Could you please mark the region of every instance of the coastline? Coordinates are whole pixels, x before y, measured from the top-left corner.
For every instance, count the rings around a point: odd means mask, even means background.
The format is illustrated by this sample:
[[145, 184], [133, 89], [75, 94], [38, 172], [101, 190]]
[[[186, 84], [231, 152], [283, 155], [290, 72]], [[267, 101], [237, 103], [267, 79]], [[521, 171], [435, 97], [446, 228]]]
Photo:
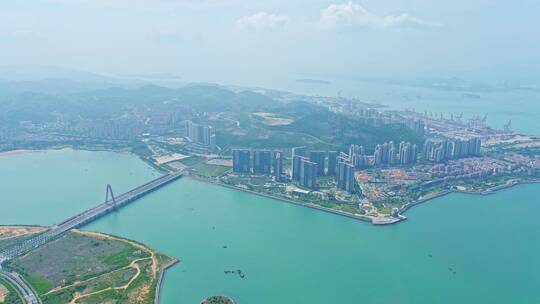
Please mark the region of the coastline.
[[[453, 189], [449, 189], [430, 194], [426, 197], [412, 201], [402, 206], [398, 211], [396, 216], [381, 216], [377, 217], [351, 213], [318, 205], [313, 203], [303, 202], [277, 195], [259, 192], [227, 184], [207, 178], [188, 174], [185, 176], [195, 180], [212, 184], [268, 198], [277, 200], [295, 205], [309, 208], [349, 218], [371, 223], [374, 225], [387, 225], [396, 224], [409, 218], [403, 214], [413, 207], [423, 204], [434, 199], [442, 197], [452, 193], [461, 193], [475, 195], [486, 195], [495, 194], [499, 191], [523, 184], [535, 184], [540, 183], [540, 179], [526, 180], [510, 179], [504, 184], [496, 186], [480, 191], [474, 191]], [[123, 153], [132, 154], [160, 173], [165, 173], [175, 171], [155, 163], [150, 159], [146, 158], [124, 149], [92, 149], [88, 147], [83, 148], [79, 148], [68, 146], [62, 146], [36, 150], [22, 149], [17, 149], [0, 152], [0, 156], [9, 156], [18, 155], [36, 152], [59, 151], [67, 150], [68, 151], [89, 151]]]
[[[140, 242], [123, 237], [113, 235], [105, 233], [85, 230], [78, 229], [74, 229], [72, 232], [91, 237], [100, 238], [111, 239], [126, 243], [139, 248], [143, 248], [154, 255], [162, 254], [154, 249]], [[159, 304], [161, 288], [163, 283], [165, 272], [170, 268], [179, 263], [179, 260], [167, 256], [171, 260], [166, 264], [164, 265], [159, 274], [158, 279], [156, 286], [154, 300], [154, 304]]]
[[22, 155], [35, 152], [41, 150], [36, 150], [20, 149], [16, 149], [14, 150], [8, 150], [0, 152], [0, 157], [5, 157], [18, 155]]
[[156, 285], [154, 304], [159, 304], [160, 302], [162, 285], [167, 270], [180, 262], [180, 261], [176, 259], [172, 259], [169, 263], [164, 266], [160, 273], [157, 284]]
[[500, 191], [512, 188], [516, 186], [530, 184], [540, 184], [540, 179], [537, 180], [510, 180], [506, 183], [502, 185], [495, 186], [482, 191], [470, 191], [466, 190], [450, 189], [439, 192], [434, 194], [428, 198], [425, 198], [414, 201], [405, 205], [399, 210], [398, 214], [403, 217], [403, 220], [407, 219], [404, 215], [401, 215], [413, 207], [420, 205], [437, 198], [443, 197], [450, 194], [455, 193], [459, 193], [473, 195], [478, 195], [485, 196], [489, 195], [496, 194]]
[[291, 204], [309, 208], [337, 215], [371, 223], [374, 225], [392, 225], [408, 219], [403, 213], [414, 207], [435, 199], [454, 193], [460, 193], [474, 195], [488, 195], [495, 194], [502, 190], [512, 188], [519, 185], [530, 184], [540, 184], [540, 179], [536, 180], [510, 180], [505, 184], [496, 186], [480, 191], [473, 191], [450, 189], [435, 193], [426, 198], [419, 199], [415, 201], [406, 204], [400, 208], [396, 216], [390, 216], [372, 217], [364, 215], [350, 213], [310, 203], [301, 202], [275, 195], [255, 191], [231, 185], [192, 175], [186, 175], [186, 177], [191, 178], [195, 180], [212, 184], [235, 190], [237, 190], [259, 196], [277, 200]]
[[212, 184], [235, 190], [237, 190], [259, 196], [277, 200], [291, 204], [295, 205], [309, 208], [346, 217], [366, 222], [373, 222], [371, 217], [363, 215], [350, 213], [318, 205], [311, 203], [306, 203], [271, 194], [263, 193], [230, 185], [191, 175], [186, 175], [186, 177], [191, 178], [195, 180]]
[[60, 151], [81, 151], [100, 152], [104, 152], [125, 153], [130, 154], [138, 158], [144, 162], [155, 170], [161, 173], [169, 172], [170, 171], [153, 162], [151, 159], [143, 157], [133, 152], [128, 149], [113, 149], [90, 147], [84, 147], [62, 146], [55, 146], [43, 149], [34, 149], [36, 150], [28, 149], [20, 149], [8, 150], [0, 152], [0, 157], [4, 156], [6, 157], [26, 154], [33, 153], [53, 151], [53, 152]]
[[[169, 261], [165, 264], [163, 264], [156, 277], [157, 279], [154, 291], [155, 293], [153, 302], [158, 304], [160, 300], [160, 293], [164, 278], [165, 272], [170, 268], [179, 263], [179, 260], [160, 253], [154, 249], [137, 241], [122, 237], [100, 232], [78, 229], [74, 229], [69, 232], [72, 233], [91, 238], [98, 239], [114, 240], [120, 242], [128, 244], [148, 252], [155, 258], [155, 262], [157, 265], [161, 264], [158, 255], [167, 258]], [[45, 229], [46, 227], [37, 225], [35, 226], [30, 225], [20, 226], [12, 225], [6, 226], [0, 225], [0, 228], [13, 229], [20, 227], [24, 227], [40, 229]], [[33, 289], [34, 287], [28, 284], [28, 288], [30, 288], [37, 297], [38, 293]]]

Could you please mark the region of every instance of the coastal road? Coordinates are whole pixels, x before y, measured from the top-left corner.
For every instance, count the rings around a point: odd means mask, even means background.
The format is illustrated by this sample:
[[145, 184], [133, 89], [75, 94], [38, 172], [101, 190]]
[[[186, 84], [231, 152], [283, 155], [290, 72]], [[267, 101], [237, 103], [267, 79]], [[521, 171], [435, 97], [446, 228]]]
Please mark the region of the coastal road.
[[17, 290], [18, 294], [22, 297], [26, 304], [41, 304], [41, 301], [32, 287], [18, 275], [13, 273], [5, 272], [7, 271], [0, 270], [0, 278], [1, 278], [8, 282]]
[[0, 277], [9, 282], [19, 291], [27, 304], [41, 304], [41, 301], [33, 289], [20, 275], [2, 270], [2, 263], [23, 255], [47, 243], [56, 239], [69, 230], [80, 227], [122, 207], [167, 184], [179, 178], [184, 174], [183, 171], [173, 173], [169, 173], [133, 189], [119, 196], [110, 199], [94, 207], [69, 218], [53, 226], [45, 232], [34, 236], [0, 252]]

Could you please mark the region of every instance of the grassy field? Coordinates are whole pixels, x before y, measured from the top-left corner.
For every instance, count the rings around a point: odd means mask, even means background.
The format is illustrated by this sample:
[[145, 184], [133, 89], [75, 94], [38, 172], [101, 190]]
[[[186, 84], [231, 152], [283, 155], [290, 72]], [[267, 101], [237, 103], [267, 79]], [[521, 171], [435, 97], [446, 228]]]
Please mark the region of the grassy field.
[[231, 170], [231, 168], [224, 166], [210, 164], [204, 163], [199, 163], [192, 167], [197, 173], [198, 174], [205, 177], [215, 177], [220, 176], [227, 172]]
[[187, 166], [191, 166], [195, 165], [204, 161], [205, 159], [204, 157], [194, 156], [190, 156], [190, 157], [179, 160], [176, 162], [179, 162]]
[[33, 286], [45, 304], [52, 303], [97, 303], [153, 303], [158, 279], [166, 264], [171, 263], [173, 259], [157, 253], [138, 243], [106, 235], [75, 231], [67, 234], [59, 239], [39, 248], [24, 256], [9, 262], [6, 267], [19, 273]]

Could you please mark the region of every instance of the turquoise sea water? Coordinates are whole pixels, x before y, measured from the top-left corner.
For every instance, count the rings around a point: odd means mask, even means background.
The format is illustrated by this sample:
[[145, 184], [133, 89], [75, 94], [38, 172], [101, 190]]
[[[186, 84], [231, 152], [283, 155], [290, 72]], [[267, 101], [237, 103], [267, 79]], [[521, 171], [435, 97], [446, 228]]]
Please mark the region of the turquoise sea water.
[[369, 82], [357, 80], [329, 79], [329, 84], [299, 83], [289, 77], [283, 79], [275, 84], [277, 88], [301, 94], [357, 98], [361, 101], [371, 103], [383, 104], [397, 110], [412, 109], [422, 113], [427, 112], [442, 113], [447, 117], [463, 114], [464, 121], [475, 115], [483, 116], [488, 113], [487, 124], [501, 129], [511, 119], [514, 131], [527, 134], [540, 135], [540, 90], [509, 90], [472, 92], [480, 98], [465, 97], [464, 93], [472, 93], [466, 90], [441, 90], [415, 86], [400, 85], [377, 82]]
[[[84, 228], [123, 236], [143, 242], [182, 261], [167, 272], [162, 297], [164, 304], [196, 303], [209, 294], [229, 294], [241, 304], [254, 303], [494, 303], [540, 303], [537, 287], [540, 283], [540, 204], [536, 198], [540, 196], [540, 185], [525, 185], [490, 196], [450, 195], [414, 208], [407, 213], [409, 220], [394, 226], [377, 227], [370, 224], [184, 178], [145, 197], [117, 213], [110, 215]], [[103, 200], [106, 183], [111, 183], [116, 194], [152, 178], [156, 173], [132, 155], [101, 152], [55, 151], [0, 157], [0, 223], [50, 224]], [[243, 279], [222, 271], [241, 269], [247, 276]]]

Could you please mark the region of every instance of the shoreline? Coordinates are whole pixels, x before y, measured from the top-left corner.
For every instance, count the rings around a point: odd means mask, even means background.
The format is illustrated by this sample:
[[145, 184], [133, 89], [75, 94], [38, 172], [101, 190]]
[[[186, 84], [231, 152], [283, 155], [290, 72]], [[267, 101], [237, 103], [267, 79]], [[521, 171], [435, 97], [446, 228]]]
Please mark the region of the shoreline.
[[446, 196], [453, 193], [458, 193], [471, 195], [475, 195], [486, 196], [496, 194], [500, 191], [513, 188], [520, 185], [535, 184], [540, 184], [540, 179], [536, 180], [527, 180], [523, 181], [519, 180], [511, 182], [510, 181], [502, 185], [495, 186], [482, 191], [470, 191], [466, 190], [450, 189], [439, 192], [428, 198], [420, 199], [405, 205], [399, 210], [398, 214], [404, 217], [403, 220], [408, 219], [402, 215], [404, 213], [413, 207], [423, 204], [432, 200]]
[[[131, 245], [136, 247], [141, 248], [155, 255], [161, 255], [165, 256], [171, 260], [164, 265], [158, 275], [155, 289], [154, 304], [160, 304], [160, 294], [166, 271], [172, 267], [180, 262], [179, 260], [165, 255], [150, 247], [145, 244], [124, 237], [113, 235], [106, 233], [87, 230], [78, 229], [74, 229], [70, 231], [73, 233], [92, 238], [101, 239], [107, 239], [114, 240]], [[38, 225], [25, 225], [21, 227], [38, 228], [49, 228], [44, 226]], [[14, 225], [1, 225], [0, 223], [0, 228], [16, 228], [22, 226]], [[32, 286], [29, 287], [33, 288]]]
[[414, 207], [425, 203], [435, 199], [440, 198], [453, 193], [460, 193], [472, 195], [481, 195], [485, 196], [498, 193], [500, 191], [512, 188], [516, 186], [528, 184], [540, 184], [540, 179], [536, 180], [526, 180], [522, 181], [518, 180], [510, 180], [505, 184], [492, 187], [482, 191], [472, 191], [452, 189], [445, 190], [434, 194], [427, 198], [417, 200], [409, 203], [401, 207], [397, 213], [398, 217], [390, 216], [372, 217], [358, 214], [354, 214], [310, 203], [306, 203], [271, 194], [263, 193], [215, 181], [205, 178], [192, 175], [186, 175], [186, 177], [199, 181], [223, 187], [248, 193], [267, 198], [278, 200], [287, 203], [317, 210], [370, 223], [377, 226], [384, 225], [393, 225], [408, 219], [403, 213]]
[[150, 159], [141, 156], [133, 152], [128, 149], [113, 149], [86, 147], [82, 148], [70, 146], [58, 146], [42, 149], [20, 149], [8, 150], [0, 152], [0, 157], [4, 156], [7, 157], [32, 153], [43, 153], [51, 151], [53, 152], [66, 151], [77, 151], [98, 152], [102, 152], [123, 153], [130, 154], [136, 157], [145, 163], [150, 167], [160, 173], [165, 173], [170, 171], [155, 163]]
[[11, 156], [22, 155], [35, 152], [40, 150], [21, 149], [16, 149], [12, 150], [8, 150], [0, 152], [0, 157], [7, 157]]
[[168, 269], [181, 262], [180, 261], [176, 259], [172, 259], [169, 263], [165, 265], [160, 273], [156, 287], [154, 303], [159, 304], [160, 302], [162, 285], [165, 278], [165, 275]]
[[243, 192], [252, 194], [263, 197], [281, 201], [287, 203], [295, 205], [309, 208], [346, 217], [366, 222], [370, 222], [373, 223], [372, 218], [368, 216], [358, 214], [354, 214], [343, 211], [322, 206], [311, 203], [306, 203], [283, 197], [255, 191], [238, 187], [231, 185], [218, 182], [211, 181], [211, 180], [191, 175], [186, 175], [186, 177], [199, 181], [204, 182], [215, 185], [220, 186], [234, 190], [238, 190]]
[[[522, 180], [510, 179], [504, 184], [496, 186], [480, 191], [475, 191], [452, 189], [448, 189], [437, 193], [433, 193], [430, 197], [415, 200], [404, 205], [398, 209], [397, 216], [383, 216], [377, 217], [355, 214], [340, 210], [322, 206], [312, 203], [303, 202], [277, 195], [259, 192], [227, 184], [207, 178], [188, 174], [185, 176], [195, 180], [220, 186], [234, 190], [238, 190], [244, 192], [267, 198], [278, 200], [283, 202], [345, 217], [371, 223], [374, 225], [392, 225], [408, 219], [403, 213], [407, 212], [411, 208], [425, 203], [434, 199], [442, 197], [454, 193], [461, 193], [473, 195], [486, 195], [495, 194], [499, 191], [511, 188], [524, 184], [536, 184], [540, 183], [540, 179], [528, 180]], [[124, 149], [92, 149], [88, 147], [83, 149], [67, 146], [61, 147], [53, 147], [45, 149], [32, 150], [28, 149], [17, 149], [0, 152], [0, 156], [9, 156], [18, 155], [36, 152], [59, 151], [67, 150], [70, 151], [86, 151], [122, 153], [126, 153], [135, 156], [159, 173], [164, 173], [174, 171], [157, 164], [151, 160]], [[19, 225], [15, 223], [13, 226]]]

